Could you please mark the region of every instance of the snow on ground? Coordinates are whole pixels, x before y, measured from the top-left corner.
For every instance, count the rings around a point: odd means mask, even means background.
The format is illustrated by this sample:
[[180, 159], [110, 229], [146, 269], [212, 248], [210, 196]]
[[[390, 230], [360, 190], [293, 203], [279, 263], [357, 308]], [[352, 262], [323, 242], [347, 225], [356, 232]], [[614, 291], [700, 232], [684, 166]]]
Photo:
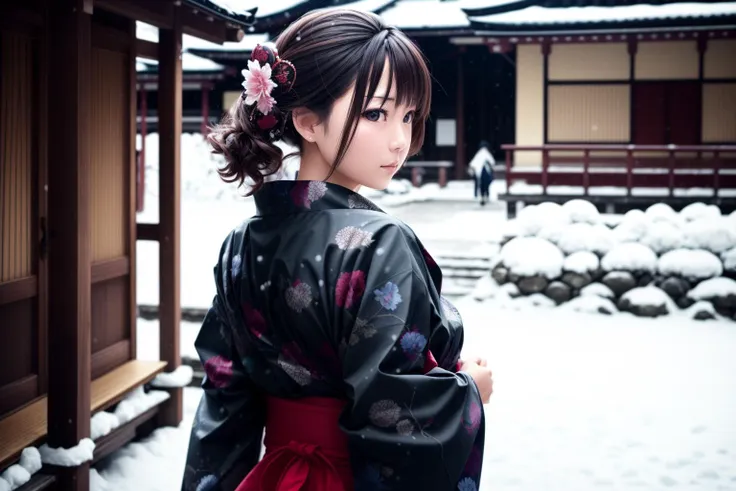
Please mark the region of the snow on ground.
[[[485, 462], [481, 490], [513, 491], [614, 489], [618, 491], [687, 489], [697, 491], [736, 490], [736, 392], [732, 383], [736, 369], [736, 328], [729, 321], [695, 321], [673, 315], [662, 320], [641, 319], [628, 314], [603, 315], [574, 312], [569, 309], [530, 308], [519, 311], [499, 308], [493, 301], [482, 303], [469, 298], [456, 302], [466, 324], [465, 356], [486, 356], [494, 372], [494, 394], [486, 410], [487, 425]], [[135, 443], [118, 452], [100, 474], [107, 484], [94, 477], [92, 491], [167, 491], [179, 488], [191, 420], [199, 397], [198, 389], [185, 389], [185, 420], [180, 427], [159, 429], [147, 443]]]

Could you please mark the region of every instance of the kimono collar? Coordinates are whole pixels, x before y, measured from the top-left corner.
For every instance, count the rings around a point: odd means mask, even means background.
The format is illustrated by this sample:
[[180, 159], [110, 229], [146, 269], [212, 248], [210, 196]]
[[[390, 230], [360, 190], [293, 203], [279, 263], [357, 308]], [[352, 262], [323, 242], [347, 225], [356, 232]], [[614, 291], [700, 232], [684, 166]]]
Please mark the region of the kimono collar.
[[254, 194], [258, 215], [264, 215], [340, 209], [365, 209], [382, 212], [380, 208], [361, 195], [339, 185], [321, 181], [296, 181], [280, 180], [265, 183], [261, 189]]

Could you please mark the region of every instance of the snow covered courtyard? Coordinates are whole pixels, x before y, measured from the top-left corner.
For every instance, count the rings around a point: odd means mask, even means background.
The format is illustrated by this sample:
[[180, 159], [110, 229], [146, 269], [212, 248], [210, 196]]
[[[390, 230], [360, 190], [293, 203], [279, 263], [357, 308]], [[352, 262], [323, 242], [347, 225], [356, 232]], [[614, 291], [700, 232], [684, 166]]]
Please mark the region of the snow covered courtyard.
[[[733, 383], [736, 370], [736, 325], [729, 321], [696, 321], [677, 316], [656, 320], [637, 318], [629, 314], [606, 316], [540, 308], [521, 311], [510, 310], [490, 301], [480, 303], [468, 298], [457, 303], [466, 323], [465, 354], [486, 356], [494, 371], [495, 392], [486, 408], [487, 427], [485, 463], [481, 490], [587, 490], [592, 489], [639, 490], [682, 489], [703, 491], [736, 490], [736, 390]], [[166, 491], [178, 489], [191, 422], [199, 396], [199, 389], [185, 389], [185, 420], [179, 428], [161, 428], [148, 442], [132, 444], [119, 452], [95, 479], [94, 491]], [[182, 342], [190, 342], [197, 328], [191, 324]], [[141, 334], [157, 327], [155, 323], [141, 322]], [[155, 357], [157, 347], [149, 345], [142, 354]]]
[[[561, 307], [543, 308], [499, 296], [482, 302], [467, 296], [456, 302], [466, 324], [465, 356], [484, 356], [494, 371], [495, 392], [485, 409], [487, 425], [485, 461], [481, 490], [570, 491], [598, 489], [736, 491], [736, 322], [724, 320], [693, 321], [680, 311], [651, 320], [620, 312], [612, 315], [587, 314]], [[195, 162], [202, 157], [193, 152], [182, 152], [184, 183], [182, 211], [182, 304], [193, 307], [207, 307], [213, 295], [212, 267], [225, 233], [255, 211], [250, 200], [236, 200], [209, 169]], [[410, 193], [382, 196], [380, 204], [412, 225], [432, 254], [483, 254], [505, 225], [505, 214], [498, 205], [482, 208], [471, 201], [472, 186], [457, 183], [442, 192], [430, 186]], [[148, 439], [123, 448], [92, 472], [92, 491], [170, 491], [179, 489], [191, 424], [202, 391], [185, 388], [185, 418], [179, 428], [161, 428]], [[156, 244], [138, 243], [138, 302], [156, 305], [158, 298], [158, 272]], [[158, 359], [158, 322], [138, 320], [138, 358]], [[181, 354], [196, 357], [193, 347], [199, 324], [182, 322]], [[156, 221], [155, 196], [148, 195], [147, 210], [139, 216], [139, 222]], [[156, 146], [148, 143], [147, 150], [155, 156]]]

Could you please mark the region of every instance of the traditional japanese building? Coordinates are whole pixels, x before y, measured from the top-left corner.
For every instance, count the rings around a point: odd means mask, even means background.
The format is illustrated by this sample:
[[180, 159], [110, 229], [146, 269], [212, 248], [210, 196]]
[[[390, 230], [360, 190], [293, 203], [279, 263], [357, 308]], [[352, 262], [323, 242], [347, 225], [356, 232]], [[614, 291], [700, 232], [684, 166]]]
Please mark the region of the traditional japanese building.
[[[466, 178], [466, 166], [482, 140], [488, 141], [499, 164], [508, 157], [509, 164], [498, 167], [501, 177], [508, 171], [511, 183], [517, 180], [544, 188], [530, 193], [546, 195], [556, 186], [573, 187], [582, 194], [598, 187], [614, 187], [629, 195], [632, 188], [646, 188], [667, 195], [692, 189], [732, 188], [736, 184], [730, 174], [734, 159], [729, 146], [736, 144], [736, 2], [704, 1], [689, 3], [661, 0], [644, 4], [638, 1], [576, 0], [371, 0], [347, 1], [296, 0], [260, 7], [250, 34], [273, 38], [295, 18], [312, 9], [339, 5], [373, 11], [409, 34], [426, 53], [435, 81], [433, 108], [424, 146], [414, 165], [451, 162], [454, 178]], [[209, 115], [216, 119], [241, 92], [239, 75], [214, 84]], [[191, 53], [237, 69], [245, 65], [250, 50], [244, 46], [239, 49], [192, 47]], [[654, 171], [642, 174], [645, 166], [654, 165]], [[677, 149], [656, 148], [676, 144]], [[588, 166], [600, 168], [589, 173]]]
[[[105, 435], [91, 433], [91, 417], [114, 411], [119, 401], [152, 381], [159, 372], [172, 372], [180, 365], [179, 338], [180, 137], [182, 130], [182, 38], [184, 34], [214, 42], [237, 41], [252, 20], [252, 14], [225, 9], [213, 0], [28, 0], [0, 5], [0, 273], [0, 462], [1, 488], [8, 484], [4, 477], [33, 474], [29, 482], [14, 482], [11, 489], [28, 490], [50, 489], [88, 491], [91, 465], [142, 433], [162, 425], [178, 425], [182, 418], [182, 388], [162, 390], [129, 420], [118, 420]], [[157, 60], [157, 128], [160, 135], [159, 223], [143, 225], [136, 224], [136, 94], [138, 57]], [[139, 239], [160, 242], [160, 361], [136, 360], [136, 244]], [[42, 452], [43, 467], [2, 474], [8, 467], [33, 461], [21, 458], [23, 451], [45, 446], [68, 455], [72, 448], [78, 457], [57, 460]], [[136, 20], [158, 26], [158, 43], [136, 39]]]

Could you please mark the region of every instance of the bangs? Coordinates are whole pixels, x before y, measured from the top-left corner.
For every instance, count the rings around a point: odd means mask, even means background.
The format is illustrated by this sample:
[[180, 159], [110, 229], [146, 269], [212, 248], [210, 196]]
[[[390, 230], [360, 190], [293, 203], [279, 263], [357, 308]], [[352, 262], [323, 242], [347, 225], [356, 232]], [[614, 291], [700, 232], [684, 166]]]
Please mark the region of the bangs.
[[365, 61], [358, 75], [358, 79], [368, 80], [367, 87], [362, 91], [356, 86], [356, 95], [363, 93], [364, 109], [369, 101], [374, 98], [376, 91], [384, 72], [387, 66], [389, 73], [389, 84], [383, 100], [384, 105], [395, 84], [396, 105], [416, 107], [416, 118], [424, 121], [428, 116], [431, 103], [431, 78], [423, 55], [415, 45], [399, 31], [393, 30], [387, 30], [384, 39], [378, 39], [375, 46], [369, 46], [366, 54]]
[[424, 56], [416, 45], [402, 32], [394, 28], [385, 28], [376, 34], [353, 56], [359, 59], [353, 69], [354, 93], [333, 168], [337, 167], [344, 157], [357, 129], [361, 115], [367, 108], [370, 101], [374, 98], [385, 69], [389, 70], [387, 93], [378, 95], [383, 98], [382, 107], [395, 89], [395, 103], [399, 106], [412, 106], [416, 108], [412, 123], [412, 136], [408, 155], [412, 156], [418, 153], [424, 143], [425, 123], [430, 113], [432, 81]]

